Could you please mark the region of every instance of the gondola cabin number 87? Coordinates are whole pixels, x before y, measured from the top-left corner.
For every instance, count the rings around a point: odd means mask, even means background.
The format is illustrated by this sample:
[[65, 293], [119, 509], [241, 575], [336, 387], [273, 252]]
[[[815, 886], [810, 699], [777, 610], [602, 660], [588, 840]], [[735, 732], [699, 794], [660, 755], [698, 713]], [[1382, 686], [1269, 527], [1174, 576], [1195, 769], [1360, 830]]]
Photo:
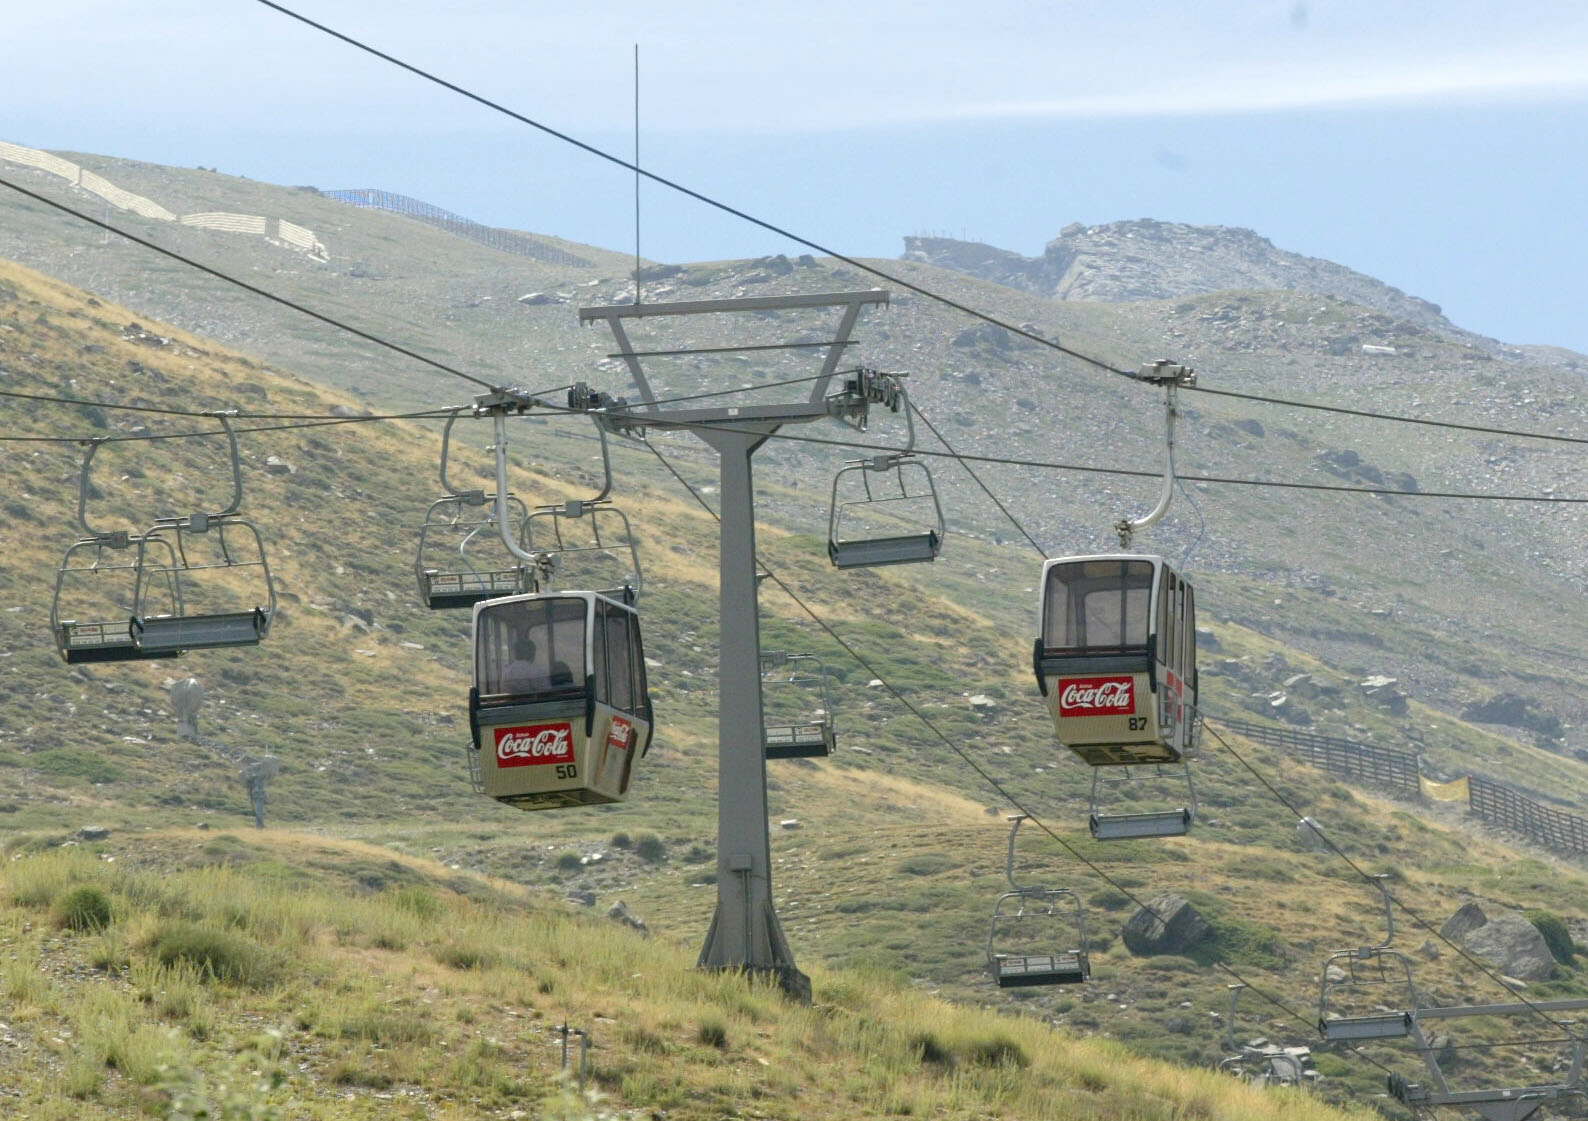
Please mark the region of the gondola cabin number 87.
[[1059, 741], [1093, 766], [1175, 763], [1190, 749], [1196, 704], [1194, 592], [1160, 557], [1141, 555], [1057, 558], [1044, 565], [1041, 610], [1041, 633], [1034, 650], [1036, 680], [1048, 703]]

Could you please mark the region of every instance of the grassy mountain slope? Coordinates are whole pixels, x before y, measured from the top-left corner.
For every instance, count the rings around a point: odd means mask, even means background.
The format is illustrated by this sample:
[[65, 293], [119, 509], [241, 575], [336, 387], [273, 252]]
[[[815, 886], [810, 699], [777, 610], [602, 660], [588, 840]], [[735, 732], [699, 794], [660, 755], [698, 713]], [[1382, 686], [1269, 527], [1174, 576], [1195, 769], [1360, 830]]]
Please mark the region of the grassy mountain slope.
[[[177, 664], [66, 670], [47, 643], [45, 590], [69, 529], [76, 448], [41, 445], [6, 459], [7, 526], [1, 621], [11, 701], [0, 742], [6, 830], [23, 846], [61, 838], [88, 821], [112, 825], [120, 860], [147, 860], [171, 825], [241, 823], [244, 802], [227, 765], [177, 737], [162, 691], [169, 677], [196, 672], [213, 692], [201, 721], [209, 735], [278, 753], [287, 769], [272, 786], [272, 819], [547, 888], [628, 901], [669, 945], [691, 946], [703, 930], [710, 903], [713, 525], [628, 452], [617, 459], [625, 493], [643, 518], [649, 584], [644, 604], [662, 731], [628, 805], [576, 815], [522, 815], [474, 799], [462, 781], [460, 712], [466, 662], [463, 620], [422, 611], [408, 582], [412, 526], [431, 493], [436, 436], [408, 424], [245, 435], [249, 512], [268, 530], [285, 602], [279, 628], [258, 651], [196, 654]], [[1292, 850], [1290, 825], [1214, 750], [1199, 777], [1205, 821], [1189, 841], [1100, 848], [1084, 836], [1084, 768], [1055, 758], [1022, 664], [1027, 612], [1000, 573], [1030, 571], [1010, 546], [956, 542], [973, 563], [934, 566], [932, 575], [863, 573], [837, 582], [814, 537], [764, 530], [765, 557], [946, 732], [1137, 895], [1189, 890], [1220, 932], [1196, 958], [1132, 959], [1117, 939], [1131, 905], [1035, 835], [1021, 848], [1026, 877], [1080, 887], [1092, 911], [1099, 981], [1079, 994], [995, 999], [980, 974], [987, 915], [1000, 888], [1004, 831], [996, 795], [973, 784], [961, 763], [767, 590], [765, 644], [819, 649], [838, 667], [843, 754], [830, 763], [775, 767], [772, 813], [800, 824], [777, 835], [778, 901], [803, 966], [868, 967], [966, 1001], [1017, 1008], [1075, 1031], [1115, 1035], [1137, 1050], [1203, 1066], [1218, 1057], [1224, 977], [1208, 967], [1224, 960], [1304, 1011], [1319, 959], [1374, 925], [1372, 900], [1330, 863]], [[345, 399], [147, 319], [130, 338], [130, 313], [12, 265], [5, 267], [0, 337], [7, 389], [41, 393], [102, 391], [129, 400], [323, 415]], [[1373, 800], [1250, 746], [1244, 748], [1365, 861], [1401, 870], [1405, 894], [1430, 916], [1447, 914], [1469, 892], [1582, 920], [1583, 876]], [[186, 499], [220, 464], [208, 440], [106, 448], [99, 476], [109, 510], [132, 509], [161, 487]], [[520, 472], [517, 485], [530, 496], [566, 493], [593, 450], [551, 424], [525, 424], [517, 448], [568, 475]], [[21, 402], [8, 410], [8, 432], [115, 434], [143, 417]], [[1247, 626], [1214, 615], [1213, 625], [1230, 661], [1272, 674], [1275, 654], [1315, 674], [1329, 672]], [[1331, 1095], [1372, 1093], [1376, 1071], [1324, 1055]], [[1430, 987], [1453, 997], [1477, 998], [1487, 990], [1446, 958], [1428, 963]], [[320, 870], [380, 886], [390, 877], [332, 848]], [[1212, 711], [1239, 706], [1247, 684], [1234, 674], [1209, 673]], [[1428, 712], [1448, 742], [1484, 744], [1481, 730]], [[1262, 1031], [1304, 1040], [1306, 1026], [1253, 1013]], [[1525, 765], [1564, 766], [1558, 756], [1503, 744]], [[276, 476], [259, 469], [267, 454], [288, 460], [296, 473]], [[705, 481], [703, 462], [672, 446], [686, 473]], [[666, 1100], [663, 1090], [624, 1090], [626, 1104]], [[1580, 991], [1573, 969], [1543, 991]], [[969, 708], [969, 692], [996, 699], [991, 714]], [[1176, 798], [1173, 788], [1145, 788], [1141, 797]], [[798, 497], [772, 485], [768, 506]], [[1480, 1055], [1471, 1073], [1504, 1069]]]
[[[1158, 1121], [1191, 1117], [1325, 1121], [1349, 1116], [1300, 1093], [1264, 1093], [1209, 1071], [1189, 1071], [1134, 1056], [1117, 1044], [1056, 1034], [1032, 1017], [1002, 1017], [932, 999], [881, 974], [816, 972], [821, 1001], [802, 1009], [736, 975], [699, 973], [679, 948], [434, 863], [373, 853], [365, 847], [274, 833], [238, 837], [176, 830], [116, 845], [12, 858], [0, 874], [0, 933], [9, 951], [0, 982], [7, 1001], [7, 1044], [0, 1059], [10, 1109], [40, 1121], [138, 1116], [229, 1103], [251, 1119], [273, 1104], [285, 1116], [331, 1120], [375, 1118], [583, 1117], [594, 1113], [558, 1076], [562, 1023], [591, 1032], [590, 1087], [624, 1116], [677, 1118], [1024, 1117]], [[387, 886], [373, 893], [353, 872], [376, 867]]]

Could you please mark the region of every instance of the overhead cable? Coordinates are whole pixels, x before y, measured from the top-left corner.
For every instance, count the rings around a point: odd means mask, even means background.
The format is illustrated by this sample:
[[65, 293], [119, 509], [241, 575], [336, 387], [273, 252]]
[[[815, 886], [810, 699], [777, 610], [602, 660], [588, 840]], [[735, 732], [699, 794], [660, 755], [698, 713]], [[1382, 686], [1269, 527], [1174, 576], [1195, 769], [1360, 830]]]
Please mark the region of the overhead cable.
[[[198, 410], [124, 403], [81, 398], [0, 390], [0, 398], [10, 398], [65, 405], [92, 407], [108, 410], [138, 412], [194, 418], [213, 417], [219, 410]], [[311, 414], [238, 412], [228, 410], [227, 415], [234, 419], [271, 420], [318, 420], [327, 419], [324, 413]], [[356, 419], [363, 421], [389, 421], [445, 415], [446, 409], [438, 408], [407, 413], [359, 415]]]

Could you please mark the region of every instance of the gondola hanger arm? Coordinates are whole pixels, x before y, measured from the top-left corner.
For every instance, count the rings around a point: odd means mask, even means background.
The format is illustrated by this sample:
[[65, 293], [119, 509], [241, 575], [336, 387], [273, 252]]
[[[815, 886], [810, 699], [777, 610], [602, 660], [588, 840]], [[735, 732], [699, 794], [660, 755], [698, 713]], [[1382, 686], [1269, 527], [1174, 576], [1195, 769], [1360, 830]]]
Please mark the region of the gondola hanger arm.
[[1121, 519], [1115, 526], [1121, 548], [1128, 551], [1135, 531], [1149, 527], [1161, 520], [1169, 508], [1176, 481], [1175, 454], [1175, 423], [1177, 415], [1177, 390], [1183, 386], [1195, 386], [1197, 373], [1189, 367], [1160, 360], [1142, 368], [1135, 376], [1135, 380], [1162, 386], [1165, 391], [1165, 466], [1162, 486], [1157, 503], [1147, 514], [1135, 519]]

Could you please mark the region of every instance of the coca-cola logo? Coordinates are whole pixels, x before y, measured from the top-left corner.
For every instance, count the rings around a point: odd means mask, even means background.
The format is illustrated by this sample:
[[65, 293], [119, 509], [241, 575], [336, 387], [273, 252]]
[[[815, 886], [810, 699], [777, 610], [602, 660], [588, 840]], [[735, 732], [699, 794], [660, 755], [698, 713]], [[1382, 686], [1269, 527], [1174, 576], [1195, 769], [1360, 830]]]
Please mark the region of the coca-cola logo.
[[496, 756], [498, 767], [569, 763], [574, 762], [574, 749], [571, 724], [567, 722], [502, 728], [495, 729]]
[[623, 717], [614, 717], [609, 732], [607, 743], [609, 747], [625, 750], [629, 748], [633, 735], [633, 724]]
[[1109, 676], [1067, 679], [1062, 682], [1059, 694], [1059, 716], [1083, 717], [1087, 716], [1130, 715], [1136, 712], [1133, 676]]

